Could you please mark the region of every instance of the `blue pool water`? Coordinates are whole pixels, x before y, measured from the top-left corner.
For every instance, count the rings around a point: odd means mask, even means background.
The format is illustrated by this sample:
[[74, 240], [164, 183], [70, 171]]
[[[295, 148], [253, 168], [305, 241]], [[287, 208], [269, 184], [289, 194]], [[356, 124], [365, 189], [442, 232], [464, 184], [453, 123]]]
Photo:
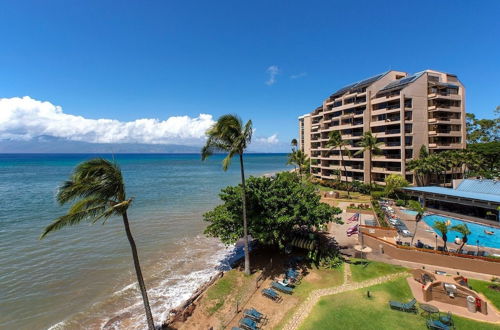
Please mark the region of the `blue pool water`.
[[410, 215], [416, 215], [417, 213], [416, 211], [405, 209], [403, 209], [402, 212], [403, 212]]
[[[450, 227], [461, 224], [466, 224], [469, 229], [471, 233], [468, 237], [468, 244], [475, 246], [479, 240], [479, 246], [495, 248], [500, 248], [500, 229], [485, 225], [478, 224], [455, 219], [438, 215], [428, 215], [423, 218], [424, 222], [432, 228], [437, 234], [441, 234], [432, 227], [436, 221], [450, 221]], [[453, 242], [457, 236], [460, 237], [462, 235], [457, 232], [449, 230], [447, 237], [447, 242]], [[494, 232], [494, 235], [489, 235], [484, 232], [485, 230]]]

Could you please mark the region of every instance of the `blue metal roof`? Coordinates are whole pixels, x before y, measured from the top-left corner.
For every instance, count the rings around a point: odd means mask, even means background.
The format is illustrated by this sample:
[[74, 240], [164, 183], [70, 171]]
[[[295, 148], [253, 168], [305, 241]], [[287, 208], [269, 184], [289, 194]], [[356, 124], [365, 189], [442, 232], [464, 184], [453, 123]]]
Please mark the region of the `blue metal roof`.
[[427, 193], [431, 193], [450, 196], [454, 197], [472, 199], [490, 202], [500, 204], [500, 195], [493, 194], [487, 193], [476, 192], [466, 191], [448, 188], [439, 187], [435, 186], [428, 186], [426, 187], [416, 187], [402, 188], [406, 190]]
[[500, 181], [494, 180], [488, 180], [468, 179], [464, 179], [456, 189], [462, 191], [471, 192], [489, 194], [500, 196]]

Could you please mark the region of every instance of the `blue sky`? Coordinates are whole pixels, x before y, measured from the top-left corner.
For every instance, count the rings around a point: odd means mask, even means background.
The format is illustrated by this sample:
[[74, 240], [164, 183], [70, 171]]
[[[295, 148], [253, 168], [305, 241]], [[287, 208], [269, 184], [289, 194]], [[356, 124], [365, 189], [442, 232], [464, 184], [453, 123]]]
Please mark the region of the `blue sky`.
[[[482, 117], [492, 117], [495, 106], [500, 105], [500, 1], [343, 1], [101, 1], [3, 1], [0, 13], [0, 29], [2, 44], [0, 55], [0, 98], [28, 97], [63, 107], [63, 113], [93, 119], [107, 118], [127, 122], [142, 118], [156, 118], [160, 120], [178, 116], [198, 117], [200, 113], [212, 115], [214, 119], [224, 113], [236, 113], [245, 119], [252, 119], [256, 129], [255, 136], [274, 145], [272, 149], [283, 149], [290, 139], [297, 136], [297, 116], [310, 111], [336, 89], [351, 82], [391, 69], [414, 72], [429, 68], [457, 74], [467, 89], [467, 111]], [[275, 80], [269, 81], [272, 69]]]

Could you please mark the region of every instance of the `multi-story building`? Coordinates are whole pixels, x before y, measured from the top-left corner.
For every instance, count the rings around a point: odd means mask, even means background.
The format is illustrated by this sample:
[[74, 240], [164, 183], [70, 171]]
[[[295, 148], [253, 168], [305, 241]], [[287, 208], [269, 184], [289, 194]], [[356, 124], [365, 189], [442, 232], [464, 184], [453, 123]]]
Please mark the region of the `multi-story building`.
[[[418, 156], [421, 146], [425, 145], [431, 153], [454, 149], [463, 149], [466, 145], [465, 108], [465, 88], [455, 75], [431, 70], [426, 70], [412, 75], [398, 71], [391, 71], [345, 86], [328, 97], [322, 105], [310, 113], [299, 118], [299, 127], [300, 147], [311, 157], [311, 172], [315, 177], [323, 179], [334, 179], [336, 170], [340, 170], [342, 179], [350, 181], [355, 180], [369, 182], [370, 172], [373, 181], [382, 185], [386, 176], [394, 173], [402, 175], [410, 182], [414, 182], [413, 173], [406, 170], [406, 161]], [[370, 130], [381, 144], [382, 155], [373, 155], [371, 162], [368, 150], [355, 156], [355, 152], [361, 149], [358, 145], [363, 133]], [[343, 165], [338, 150], [332, 150], [327, 145], [329, 132], [339, 130], [343, 139], [349, 142], [350, 155], [345, 152]]]

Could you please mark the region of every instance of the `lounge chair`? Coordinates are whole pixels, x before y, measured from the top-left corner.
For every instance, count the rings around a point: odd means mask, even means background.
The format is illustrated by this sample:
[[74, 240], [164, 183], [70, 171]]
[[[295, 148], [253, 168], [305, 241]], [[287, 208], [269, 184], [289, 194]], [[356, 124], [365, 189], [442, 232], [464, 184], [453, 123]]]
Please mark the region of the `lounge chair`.
[[277, 292], [270, 288], [268, 288], [262, 290], [262, 294], [266, 297], [271, 299], [277, 302], [279, 302], [281, 299], [280, 295]]
[[452, 317], [452, 316], [451, 312], [446, 313], [448, 314], [439, 317], [439, 321], [440, 321], [446, 325], [451, 326], [455, 325], [454, 324]]
[[428, 329], [443, 330], [450, 330], [454, 328], [452, 327], [447, 325], [438, 320], [434, 320], [430, 319], [428, 320], [427, 321], [427, 327]]
[[286, 271], [285, 277], [293, 280], [297, 280], [299, 276], [299, 272], [296, 270], [291, 268]]
[[252, 309], [248, 309], [244, 310], [243, 314], [244, 316], [254, 320], [254, 321], [259, 322], [264, 318], [264, 315], [256, 310], [255, 308], [250, 308]]
[[287, 294], [292, 294], [293, 290], [292, 288], [285, 286], [277, 282], [272, 282], [272, 287], [277, 290]]
[[240, 327], [245, 328], [243, 329], [253, 330], [257, 330], [258, 328], [256, 322], [249, 318], [244, 317], [246, 318], [241, 319], [239, 323]]
[[411, 301], [407, 303], [403, 303], [395, 301], [389, 301], [390, 308], [393, 309], [408, 312], [417, 313], [416, 303], [416, 299], [412, 299]]

